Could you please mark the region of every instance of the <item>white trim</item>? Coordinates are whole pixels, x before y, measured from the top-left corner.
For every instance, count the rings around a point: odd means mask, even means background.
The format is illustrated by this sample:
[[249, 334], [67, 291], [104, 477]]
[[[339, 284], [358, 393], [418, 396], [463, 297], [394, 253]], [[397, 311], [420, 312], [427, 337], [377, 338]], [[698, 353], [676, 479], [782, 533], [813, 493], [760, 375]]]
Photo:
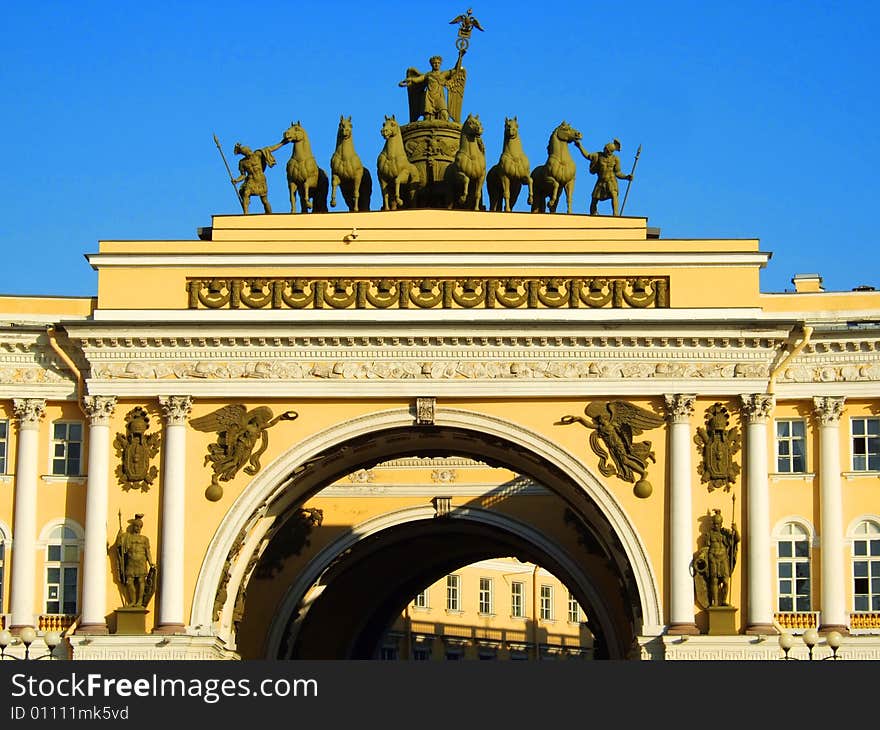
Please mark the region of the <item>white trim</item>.
[[306, 325], [317, 323], [328, 325], [336, 324], [371, 323], [382, 326], [393, 324], [485, 324], [519, 322], [557, 322], [569, 324], [618, 322], [623, 323], [643, 322], [678, 323], [760, 323], [791, 319], [774, 314], [767, 316], [758, 307], [686, 308], [497, 308], [444, 309], [439, 308], [373, 309], [266, 309], [97, 309], [94, 314], [93, 322], [130, 323], [149, 322], [203, 324], [237, 324], [241, 323]]
[[41, 531], [37, 540], [37, 547], [42, 548], [49, 544], [49, 535], [52, 530], [60, 526], [70, 528], [77, 535], [76, 540], [81, 548], [85, 537], [84, 528], [77, 522], [71, 518], [67, 517], [63, 518], [58, 518], [51, 520], [45, 524]]
[[[85, 254], [86, 259], [93, 268], [110, 267], [172, 267], [181, 268], [238, 267], [245, 268], [287, 267], [299, 269], [336, 267], [342, 272], [349, 268], [365, 268], [371, 271], [389, 267], [427, 266], [431, 272], [443, 265], [461, 271], [472, 268], [522, 267], [531, 270], [540, 267], [651, 268], [766, 266], [772, 254], [765, 252], [705, 252], [637, 251], [614, 253], [517, 253], [509, 254], [455, 253], [446, 254], [433, 252], [407, 254], [378, 252], [363, 254], [256, 253], [248, 254], [198, 252], [174, 254], [148, 253], [109, 253]], [[281, 243], [296, 245], [294, 241]]]
[[[214, 598], [224, 564], [239, 532], [248, 525], [263, 505], [280, 496], [280, 502], [292, 503], [301, 496], [288, 482], [295, 468], [321, 452], [359, 436], [390, 428], [413, 426], [413, 416], [408, 409], [394, 409], [367, 415], [336, 424], [298, 443], [271, 463], [266, 465], [229, 508], [218, 526], [205, 554], [195, 586], [190, 625], [212, 626]], [[499, 436], [526, 448], [551, 462], [590, 495], [619, 538], [631, 567], [641, 602], [642, 635], [659, 635], [664, 629], [660, 587], [648, 551], [632, 521], [609, 488], [586, 467], [581, 460], [544, 436], [498, 418], [460, 409], [438, 408], [435, 414], [435, 425], [461, 428], [487, 436]], [[233, 585], [234, 574], [228, 586], [229, 595], [235, 595], [237, 584]], [[257, 529], [252, 537], [261, 539]], [[265, 532], [267, 524], [260, 528]]]

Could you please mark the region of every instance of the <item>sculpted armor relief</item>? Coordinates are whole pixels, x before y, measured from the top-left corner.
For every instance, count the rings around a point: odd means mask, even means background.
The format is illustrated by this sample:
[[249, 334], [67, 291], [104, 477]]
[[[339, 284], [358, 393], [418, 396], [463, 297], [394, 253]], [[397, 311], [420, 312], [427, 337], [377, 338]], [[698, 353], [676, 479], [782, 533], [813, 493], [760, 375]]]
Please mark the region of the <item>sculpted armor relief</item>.
[[740, 467], [734, 460], [734, 456], [741, 448], [741, 438], [738, 427], [729, 427], [730, 412], [720, 403], [714, 403], [705, 413], [705, 427], [698, 427], [693, 440], [699, 448], [702, 459], [698, 467], [702, 482], [708, 484], [709, 491], [722, 487], [728, 492], [740, 472]]

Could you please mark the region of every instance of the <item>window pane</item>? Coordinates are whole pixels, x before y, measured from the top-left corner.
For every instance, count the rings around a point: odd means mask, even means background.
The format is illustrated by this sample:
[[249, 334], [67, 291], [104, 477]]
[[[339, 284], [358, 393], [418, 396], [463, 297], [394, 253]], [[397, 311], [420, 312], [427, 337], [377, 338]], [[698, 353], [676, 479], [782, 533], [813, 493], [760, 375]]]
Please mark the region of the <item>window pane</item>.
[[799, 578], [809, 577], [809, 564], [805, 562], [800, 562], [795, 564], [795, 575]]
[[784, 579], [779, 581], [779, 590], [780, 594], [788, 594], [792, 593], [792, 581], [788, 579]]
[[66, 424], [60, 423], [55, 423], [53, 427], [53, 438], [57, 440], [64, 440], [66, 437]]
[[781, 596], [779, 600], [779, 611], [793, 611], [793, 599], [789, 596]]
[[54, 614], [60, 613], [60, 608], [59, 603], [56, 599], [52, 601], [47, 601], [46, 606], [46, 612], [51, 614], [56, 613]]
[[808, 596], [799, 596], [797, 599], [797, 604], [796, 611], [807, 611], [811, 610], [810, 600]]
[[853, 471], [867, 471], [866, 462], [866, 458], [862, 455], [853, 455]]
[[797, 541], [794, 545], [795, 551], [795, 555], [798, 557], [809, 557], [809, 543], [806, 541]]
[[870, 556], [880, 556], [880, 540], [870, 540]]
[[800, 420], [791, 422], [792, 430], [792, 435], [801, 438], [805, 437], [805, 422]]
[[778, 546], [779, 552], [780, 557], [792, 557], [792, 543], [787, 541], [785, 542], [780, 542]]
[[61, 561], [61, 545], [48, 545], [48, 561]]
[[854, 418], [852, 421], [852, 433], [855, 435], [861, 435], [865, 434], [865, 423], [864, 419]]
[[853, 551], [854, 555], [862, 556], [867, 555], [867, 540], [856, 540], [853, 544]]
[[78, 545], [70, 545], [68, 544], [64, 546], [64, 562], [78, 562], [79, 557], [78, 552]]
[[59, 586], [56, 584], [48, 586], [47, 595], [50, 600], [54, 600], [58, 599], [59, 595]]
[[785, 437], [789, 436], [790, 432], [790, 421], [777, 421], [777, 436]]
[[797, 579], [796, 584], [797, 589], [796, 591], [797, 595], [808, 595], [810, 591], [810, 582], [808, 577], [804, 579]]
[[779, 577], [785, 578], [792, 576], [792, 567], [791, 563], [785, 562], [780, 562], [779, 565]]
[[865, 561], [856, 561], [853, 566], [854, 570], [854, 577], [868, 577], [868, 563]]
[[780, 441], [778, 444], [778, 452], [780, 456], [788, 456], [790, 453], [791, 442], [787, 441]]
[[867, 594], [869, 586], [869, 581], [867, 577], [859, 577], [854, 579], [854, 592], [857, 594]]
[[871, 435], [876, 435], [880, 434], [880, 419], [875, 418], [867, 419], [867, 433]]
[[854, 609], [857, 611], [867, 611], [869, 605], [868, 600], [866, 596], [856, 596], [854, 600]]

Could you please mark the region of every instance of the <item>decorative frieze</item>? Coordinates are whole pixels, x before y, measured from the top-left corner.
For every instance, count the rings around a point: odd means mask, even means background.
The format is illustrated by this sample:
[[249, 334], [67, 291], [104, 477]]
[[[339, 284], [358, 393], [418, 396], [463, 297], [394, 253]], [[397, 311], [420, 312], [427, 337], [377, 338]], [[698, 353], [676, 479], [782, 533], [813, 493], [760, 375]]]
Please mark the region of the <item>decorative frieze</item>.
[[186, 284], [189, 309], [221, 309], [379, 309], [526, 308], [669, 308], [669, 277], [575, 278], [543, 277], [539, 278], [465, 278], [271, 279], [232, 278], [228, 279], [189, 279]]

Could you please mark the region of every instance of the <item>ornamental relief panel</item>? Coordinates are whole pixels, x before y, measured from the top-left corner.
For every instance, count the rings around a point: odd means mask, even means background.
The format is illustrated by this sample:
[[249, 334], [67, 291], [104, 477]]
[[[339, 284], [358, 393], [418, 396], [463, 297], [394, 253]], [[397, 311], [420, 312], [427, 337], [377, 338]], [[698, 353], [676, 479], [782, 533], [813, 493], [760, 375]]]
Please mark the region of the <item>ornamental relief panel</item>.
[[341, 360], [312, 362], [280, 361], [235, 361], [157, 362], [132, 361], [94, 364], [91, 376], [96, 379], [125, 379], [144, 380], [165, 379], [188, 380], [196, 379], [343, 380], [445, 380], [462, 379], [485, 380], [516, 379], [562, 379], [729, 378], [767, 378], [769, 367], [762, 363], [704, 363], [589, 361], [531, 359], [490, 361], [466, 360], [418, 361], [414, 360], [362, 361]]

